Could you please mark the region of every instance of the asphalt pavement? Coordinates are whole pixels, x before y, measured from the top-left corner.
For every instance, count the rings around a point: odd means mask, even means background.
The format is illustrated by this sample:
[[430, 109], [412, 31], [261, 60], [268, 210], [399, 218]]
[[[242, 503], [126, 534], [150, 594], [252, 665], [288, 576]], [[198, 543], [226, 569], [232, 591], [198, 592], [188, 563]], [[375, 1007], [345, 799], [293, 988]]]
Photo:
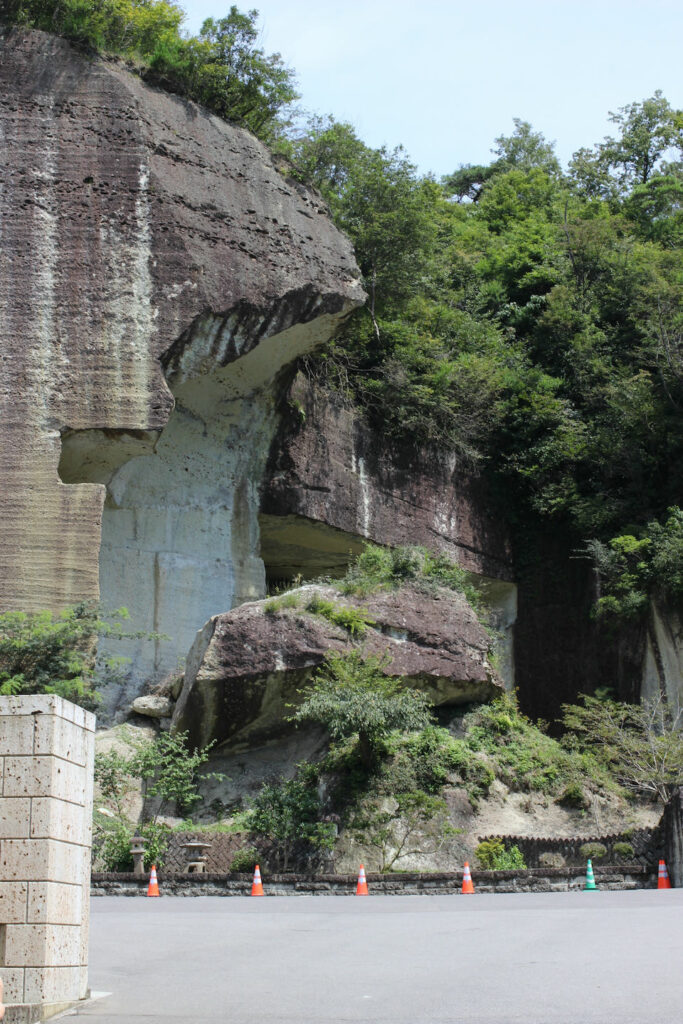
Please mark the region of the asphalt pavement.
[[153, 1024], [160, 1021], [193, 1024], [349, 1024], [353, 1022], [421, 1024], [680, 1024], [683, 1016], [683, 890], [655, 891], [414, 897], [356, 896], [147, 898], [99, 897], [92, 899], [90, 988], [108, 993], [71, 1012], [89, 1024]]

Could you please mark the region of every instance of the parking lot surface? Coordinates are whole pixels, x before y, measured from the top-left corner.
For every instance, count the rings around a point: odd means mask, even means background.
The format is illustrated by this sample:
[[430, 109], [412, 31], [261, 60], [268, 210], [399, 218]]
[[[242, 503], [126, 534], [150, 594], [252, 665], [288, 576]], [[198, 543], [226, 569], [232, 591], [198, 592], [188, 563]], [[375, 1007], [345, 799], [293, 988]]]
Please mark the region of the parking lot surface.
[[347, 1024], [351, 1022], [381, 1022], [385, 1024], [625, 1024], [679, 1024], [683, 1017], [683, 890], [657, 891], [454, 896], [392, 897], [141, 898], [101, 897], [92, 899], [90, 988], [109, 993], [70, 1013], [96, 1024], [136, 1024], [181, 1020], [187, 1024]]

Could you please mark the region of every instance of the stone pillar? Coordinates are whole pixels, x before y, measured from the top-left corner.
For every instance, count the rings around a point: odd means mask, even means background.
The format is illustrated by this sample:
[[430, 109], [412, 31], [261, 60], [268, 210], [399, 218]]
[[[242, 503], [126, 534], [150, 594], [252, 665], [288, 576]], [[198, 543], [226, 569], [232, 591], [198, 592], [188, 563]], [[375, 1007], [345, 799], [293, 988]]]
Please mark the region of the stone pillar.
[[673, 887], [678, 888], [683, 887], [683, 786], [675, 791], [665, 808], [662, 821], [663, 833], [663, 854], [666, 860], [668, 873]]
[[90, 860], [95, 716], [53, 694], [15, 697], [0, 697], [0, 951], [0, 976], [5, 984], [6, 1024], [37, 1021], [87, 996]]

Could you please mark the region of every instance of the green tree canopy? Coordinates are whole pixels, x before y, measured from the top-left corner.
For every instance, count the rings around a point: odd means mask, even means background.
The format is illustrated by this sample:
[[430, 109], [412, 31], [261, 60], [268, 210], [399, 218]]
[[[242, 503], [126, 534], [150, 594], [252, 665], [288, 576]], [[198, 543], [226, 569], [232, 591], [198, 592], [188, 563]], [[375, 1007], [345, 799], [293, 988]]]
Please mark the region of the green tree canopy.
[[622, 786], [636, 793], [658, 799], [665, 804], [683, 782], [683, 740], [681, 709], [661, 699], [647, 700], [638, 705], [634, 705], [583, 695], [581, 704], [563, 706], [563, 722], [580, 748], [589, 751], [606, 766]]

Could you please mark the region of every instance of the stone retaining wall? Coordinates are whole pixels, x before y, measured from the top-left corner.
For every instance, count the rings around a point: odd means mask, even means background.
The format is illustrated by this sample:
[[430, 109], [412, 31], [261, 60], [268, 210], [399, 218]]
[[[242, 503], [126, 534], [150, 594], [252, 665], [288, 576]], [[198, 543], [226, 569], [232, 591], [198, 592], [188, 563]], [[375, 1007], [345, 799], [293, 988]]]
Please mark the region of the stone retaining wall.
[[[475, 871], [473, 878], [476, 892], [540, 892], [582, 890], [585, 880], [585, 868], [544, 868], [518, 871]], [[369, 892], [378, 895], [429, 895], [460, 894], [463, 872], [432, 873], [368, 874]], [[250, 894], [252, 877], [245, 874], [174, 874], [159, 872], [160, 894], [180, 896], [244, 896]], [[308, 876], [292, 875], [265, 875], [263, 881], [266, 895], [350, 895], [355, 893], [356, 877], [349, 875], [326, 875]], [[595, 868], [596, 882], [601, 889], [618, 890], [656, 887], [656, 874], [639, 864]], [[91, 895], [96, 896], [106, 895], [145, 896], [148, 878], [131, 874], [96, 873], [92, 877]]]
[[623, 833], [593, 836], [555, 837], [534, 837], [510, 835], [495, 835], [479, 836], [479, 842], [497, 839], [508, 849], [516, 845], [522, 853], [526, 864], [531, 868], [544, 867], [539, 858], [545, 853], [555, 853], [563, 857], [566, 864], [579, 868], [585, 868], [586, 859], [580, 851], [585, 844], [601, 844], [606, 847], [607, 853], [600, 861], [601, 866], [625, 865], [626, 861], [615, 852], [615, 846], [620, 843], [629, 843], [633, 850], [632, 861], [656, 872], [659, 858], [664, 857], [664, 837], [661, 823], [654, 828], [645, 828]]

